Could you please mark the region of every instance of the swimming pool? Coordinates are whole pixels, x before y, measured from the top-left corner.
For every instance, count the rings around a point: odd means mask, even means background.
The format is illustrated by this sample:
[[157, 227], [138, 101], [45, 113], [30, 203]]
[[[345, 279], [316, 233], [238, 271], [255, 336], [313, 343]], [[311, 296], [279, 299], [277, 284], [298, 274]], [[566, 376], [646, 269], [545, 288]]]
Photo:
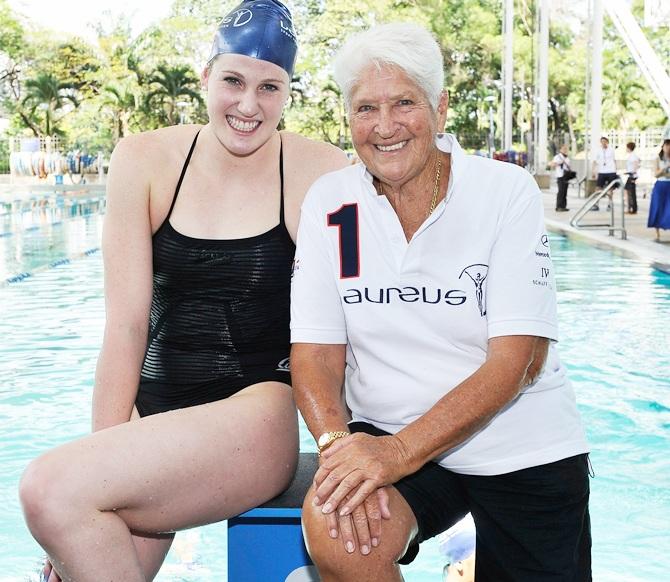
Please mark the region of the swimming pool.
[[[560, 352], [569, 369], [593, 450], [591, 457], [596, 476], [592, 481], [594, 581], [663, 582], [670, 571], [670, 371], [667, 325], [670, 320], [670, 276], [641, 263], [558, 235], [551, 235], [552, 252], [556, 264], [561, 328]], [[102, 266], [100, 253], [83, 254], [99, 246], [101, 216], [94, 212], [66, 213], [55, 226], [49, 217], [11, 222], [0, 241], [0, 283], [18, 272], [34, 273], [20, 282], [0, 284], [0, 467], [0, 498], [2, 502], [0, 525], [0, 582], [35, 580], [42, 553], [23, 525], [16, 493], [18, 479], [26, 463], [43, 450], [88, 432], [92, 379], [103, 327]], [[225, 523], [180, 533], [159, 578], [160, 582], [225, 580], [226, 558]], [[403, 571], [408, 582], [440, 581], [443, 561], [433, 540], [424, 544], [416, 562]], [[300, 446], [306, 451], [314, 451], [313, 441], [303, 427]], [[70, 257], [71, 263], [48, 267]]]

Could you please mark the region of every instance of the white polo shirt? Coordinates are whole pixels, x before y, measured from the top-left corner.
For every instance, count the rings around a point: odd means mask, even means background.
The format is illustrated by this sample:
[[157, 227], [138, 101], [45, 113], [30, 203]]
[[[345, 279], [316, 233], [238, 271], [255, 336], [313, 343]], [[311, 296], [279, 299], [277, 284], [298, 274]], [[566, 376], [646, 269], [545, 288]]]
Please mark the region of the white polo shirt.
[[616, 164], [614, 150], [609, 146], [606, 148], [601, 148], [597, 151], [595, 159], [597, 164], [598, 173], [603, 174], [611, 174], [616, 173]]
[[[345, 398], [355, 420], [363, 420], [394, 434], [422, 415], [448, 392], [476, 371], [485, 362], [488, 338], [509, 335], [532, 335], [557, 339], [555, 286], [548, 242], [544, 228], [542, 197], [532, 177], [518, 166], [464, 154], [453, 135], [440, 135], [436, 143], [442, 151], [451, 152], [451, 178], [446, 197], [407, 243], [399, 219], [386, 197], [377, 194], [370, 174], [361, 163], [321, 177], [308, 192], [302, 208], [292, 287], [291, 329], [293, 343], [347, 344]], [[571, 386], [552, 344], [544, 374], [477, 433], [435, 461], [456, 472], [486, 475], [499, 474], [559, 460], [588, 450]]]

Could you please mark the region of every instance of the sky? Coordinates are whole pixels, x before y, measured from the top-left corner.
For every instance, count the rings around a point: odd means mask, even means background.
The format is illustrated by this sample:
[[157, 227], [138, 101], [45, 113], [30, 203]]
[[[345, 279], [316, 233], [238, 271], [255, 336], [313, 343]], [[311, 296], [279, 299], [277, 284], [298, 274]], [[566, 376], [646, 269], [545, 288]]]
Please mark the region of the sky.
[[168, 15], [173, 0], [15, 0], [9, 0], [8, 3], [15, 13], [25, 16], [38, 25], [51, 29], [81, 36], [89, 40], [95, 40], [95, 35], [92, 28], [87, 25], [99, 21], [103, 12], [108, 10], [114, 15], [126, 14], [132, 17], [133, 33], [137, 34], [153, 22]]

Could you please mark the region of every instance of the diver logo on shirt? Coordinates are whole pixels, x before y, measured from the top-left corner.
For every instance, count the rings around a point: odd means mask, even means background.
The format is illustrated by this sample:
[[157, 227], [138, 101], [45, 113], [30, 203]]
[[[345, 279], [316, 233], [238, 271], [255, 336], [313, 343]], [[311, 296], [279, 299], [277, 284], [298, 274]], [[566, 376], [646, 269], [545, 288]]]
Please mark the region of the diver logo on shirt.
[[288, 358], [283, 358], [277, 365], [276, 371], [285, 372], [290, 372], [290, 359]]
[[222, 20], [222, 24], [230, 24], [232, 21], [233, 27], [239, 27], [244, 25], [251, 21], [253, 17], [253, 13], [247, 9], [241, 9], [233, 12]]
[[475, 286], [475, 291], [481, 317], [482, 316], [486, 315], [486, 311], [484, 285], [488, 274], [488, 265], [480, 264], [473, 264], [463, 269], [463, 270], [459, 276], [459, 280], [465, 274], [471, 279]]

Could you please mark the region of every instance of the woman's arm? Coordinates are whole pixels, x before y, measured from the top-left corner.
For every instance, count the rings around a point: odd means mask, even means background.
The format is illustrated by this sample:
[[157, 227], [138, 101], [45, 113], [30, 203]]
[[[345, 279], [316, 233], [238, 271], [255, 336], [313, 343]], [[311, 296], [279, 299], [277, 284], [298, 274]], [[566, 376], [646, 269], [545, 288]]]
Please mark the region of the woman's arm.
[[106, 321], [101, 352], [97, 363], [93, 401], [92, 426], [95, 431], [130, 420], [138, 387], [140, 370], [146, 346], [149, 313], [152, 291], [152, 264], [151, 227], [149, 211], [149, 183], [145, 152], [148, 144], [146, 136], [133, 136], [119, 142], [112, 156], [107, 186], [107, 206], [103, 232]]
[[[493, 338], [489, 342], [487, 359], [479, 369], [443, 397], [423, 415], [393, 436], [379, 437], [357, 434], [335, 443], [322, 455], [324, 459], [315, 479], [320, 484], [316, 496], [345, 516], [373, 491], [380, 487], [394, 483], [404, 476], [415, 472], [432, 459], [463, 442], [488, 422], [528, 385], [533, 383], [541, 374], [547, 356], [549, 339], [531, 336], [506, 336]], [[354, 487], [357, 491], [344, 506], [339, 505]]]
[[654, 174], [656, 178], [657, 178], [661, 177], [665, 172], [666, 174], [666, 170], [663, 166], [660, 159], [658, 158], [657, 157], [655, 164], [655, 172]]
[[299, 343], [293, 344], [290, 357], [293, 393], [298, 408], [315, 440], [323, 433], [337, 431], [348, 431], [347, 424], [349, 416], [344, 404], [342, 396], [344, 377], [346, 345], [338, 344], [310, 344]]

